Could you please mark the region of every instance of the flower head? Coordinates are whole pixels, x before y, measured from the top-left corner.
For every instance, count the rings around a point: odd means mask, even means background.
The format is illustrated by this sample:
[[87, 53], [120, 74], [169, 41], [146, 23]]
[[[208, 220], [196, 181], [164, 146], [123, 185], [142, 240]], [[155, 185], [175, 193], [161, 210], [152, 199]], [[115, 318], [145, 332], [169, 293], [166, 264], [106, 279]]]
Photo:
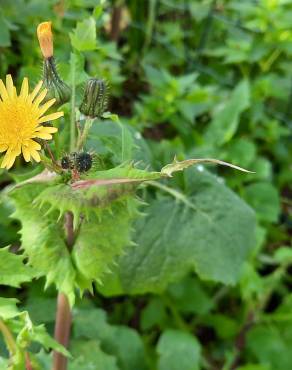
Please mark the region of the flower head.
[[36, 162], [40, 162], [40, 156], [38, 152], [42, 147], [36, 140], [41, 139], [47, 140], [52, 139], [52, 133], [56, 132], [58, 128], [52, 127], [45, 127], [40, 124], [62, 117], [64, 112], [57, 112], [46, 115], [43, 114], [55, 103], [55, 99], [52, 99], [41, 105], [41, 104], [47, 93], [47, 88], [40, 91], [42, 84], [41, 80], [30, 94], [29, 91], [28, 79], [24, 77], [20, 93], [18, 96], [11, 75], [6, 75], [6, 87], [0, 78], [0, 152], [6, 152], [0, 168], [11, 168], [15, 161], [16, 157], [22, 153], [26, 162], [30, 161], [32, 157]]
[[51, 29], [51, 22], [43, 22], [38, 25], [37, 30], [37, 35], [42, 53], [45, 59], [49, 58], [53, 56], [53, 35]]
[[105, 80], [101, 79], [94, 78], [90, 78], [86, 83], [84, 95], [83, 100], [79, 108], [81, 113], [82, 113], [86, 116], [93, 118], [102, 116], [107, 107], [108, 99], [108, 85]]

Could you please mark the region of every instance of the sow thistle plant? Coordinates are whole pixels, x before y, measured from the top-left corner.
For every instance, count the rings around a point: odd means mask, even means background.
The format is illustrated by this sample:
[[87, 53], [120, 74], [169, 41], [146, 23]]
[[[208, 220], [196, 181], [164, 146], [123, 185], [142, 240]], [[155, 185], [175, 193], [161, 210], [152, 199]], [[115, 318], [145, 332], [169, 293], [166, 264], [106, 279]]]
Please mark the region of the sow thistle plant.
[[[4, 155], [0, 167], [10, 170], [18, 157], [23, 157], [25, 161], [39, 162], [37, 174], [10, 186], [4, 195], [12, 201], [14, 209], [13, 217], [21, 222], [21, 255], [10, 253], [8, 248], [0, 249], [1, 284], [16, 286], [33, 278], [46, 277], [46, 288], [52, 284], [58, 289], [57, 309], [54, 341], [46, 332], [44, 326], [34, 326], [30, 320], [27, 312], [19, 312], [14, 299], [0, 298], [0, 327], [10, 355], [7, 363], [8, 369], [39, 369], [37, 358], [29, 348], [30, 343], [36, 341], [42, 344], [45, 349], [53, 349], [53, 370], [67, 369], [68, 350], [72, 311], [77, 293], [82, 296], [86, 289], [93, 294], [93, 286], [100, 290], [111, 279], [119, 263], [119, 258], [133, 248], [140, 248], [132, 240], [133, 221], [140, 216], [141, 199], [136, 196], [136, 189], [143, 182], [167, 191], [188, 206], [186, 199], [175, 190], [155, 181], [171, 177], [173, 173], [199, 163], [213, 163], [228, 166], [245, 172], [249, 172], [234, 165], [214, 159], [189, 159], [168, 164], [159, 171], [149, 171], [141, 169], [126, 155], [129, 143], [129, 130], [121, 123], [116, 115], [106, 112], [108, 96], [108, 84], [101, 78], [90, 78], [84, 88], [84, 96], [78, 109], [76, 105], [76, 86], [68, 86], [59, 75], [54, 57], [53, 38], [50, 21], [38, 25], [37, 34], [43, 58], [43, 79], [31, 90], [27, 77], [23, 79], [20, 92], [16, 90], [11, 75], [6, 75], [6, 82], [0, 81], [0, 150]], [[120, 131], [121, 156], [118, 165], [98, 151], [89, 149], [87, 144], [93, 126], [101, 124], [101, 120], [114, 122]], [[67, 115], [57, 109], [68, 101], [72, 112]], [[61, 136], [67, 140], [61, 140], [65, 147], [57, 150], [58, 141]], [[71, 134], [63, 136], [63, 131]], [[166, 218], [167, 213], [160, 216]]]

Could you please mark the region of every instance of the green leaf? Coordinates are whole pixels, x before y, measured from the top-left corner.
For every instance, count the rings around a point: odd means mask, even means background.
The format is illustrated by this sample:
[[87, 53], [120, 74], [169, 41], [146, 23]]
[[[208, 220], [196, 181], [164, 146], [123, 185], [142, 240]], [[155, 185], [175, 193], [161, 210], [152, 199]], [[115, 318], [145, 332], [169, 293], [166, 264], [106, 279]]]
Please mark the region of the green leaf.
[[292, 343], [292, 328], [291, 323], [285, 323], [286, 328], [280, 328], [277, 326], [272, 324], [268, 325], [258, 325], [250, 330], [247, 335], [247, 348], [255, 357], [259, 362], [271, 366], [268, 368], [275, 370], [286, 370], [290, 368], [292, 361], [291, 347]]
[[109, 325], [106, 320], [106, 315], [104, 311], [98, 309], [80, 310], [76, 312], [74, 319], [74, 334], [76, 338], [84, 338], [94, 340], [99, 340], [101, 347], [104, 352], [117, 358], [117, 364], [121, 370], [130, 370], [137, 369], [142, 370], [146, 369], [145, 350], [144, 352], [143, 343], [137, 332], [134, 330], [125, 326], [119, 326]]
[[173, 284], [168, 287], [168, 291], [178, 310], [185, 314], [189, 314], [191, 313], [196, 314], [203, 315], [207, 313], [213, 308], [214, 304], [212, 299], [208, 295], [206, 291], [204, 290], [203, 285], [197, 278], [188, 276], [181, 281]]
[[214, 117], [206, 132], [206, 139], [208, 143], [217, 145], [221, 145], [229, 141], [233, 137], [237, 130], [241, 113], [249, 107], [250, 103], [250, 88], [248, 80], [242, 80], [236, 87], [233, 91], [230, 97], [229, 96], [220, 111], [217, 112]]
[[37, 207], [33, 207], [32, 204], [41, 191], [45, 189], [45, 185], [35, 184], [13, 190], [10, 194], [14, 201], [16, 209], [13, 216], [21, 221], [22, 227], [20, 232], [21, 236], [22, 246], [24, 250], [24, 254], [29, 257], [29, 262], [33, 267], [39, 276], [46, 276], [46, 286], [50, 285], [51, 283], [55, 283], [58, 290], [63, 292], [72, 298], [74, 289], [75, 271], [66, 245], [64, 241], [64, 236], [63, 225], [57, 222], [57, 215], [51, 215], [51, 218], [44, 215], [45, 211], [40, 211]]
[[72, 46], [76, 49], [80, 51], [96, 50], [96, 24], [94, 18], [90, 17], [89, 18], [82, 21], [78, 22], [76, 28], [70, 35]]
[[85, 341], [74, 341], [71, 343], [72, 351], [75, 360], [69, 363], [69, 370], [90, 370], [94, 369], [105, 370], [119, 370], [114, 357], [109, 355], [105, 353], [101, 350], [99, 341], [93, 340]]
[[71, 356], [68, 350], [63, 346], [51, 337], [47, 332], [44, 325], [35, 326], [30, 336], [31, 340], [39, 343], [47, 350], [52, 349], [57, 351], [67, 357], [71, 357]]
[[280, 202], [278, 190], [270, 183], [266, 182], [259, 182], [245, 187], [244, 191], [245, 199], [255, 210], [260, 221], [277, 222], [279, 216], [280, 210]]
[[30, 281], [34, 277], [34, 272], [32, 268], [28, 266], [23, 263], [24, 257], [21, 255], [17, 255], [13, 253], [9, 252], [9, 247], [4, 248], [0, 248], [0, 284], [7, 285], [15, 287], [19, 287], [21, 283]]
[[18, 315], [19, 313], [18, 309], [16, 305], [18, 302], [18, 300], [13, 298], [1, 298], [0, 296], [0, 317], [6, 320], [14, 317]]
[[157, 351], [159, 355], [158, 370], [199, 370], [200, 358], [200, 345], [198, 341], [195, 337], [190, 334], [176, 330], [166, 330], [159, 339], [157, 347]]
[[92, 281], [100, 282], [104, 274], [108, 272], [113, 263], [118, 256], [124, 253], [125, 248], [131, 245], [131, 227], [132, 221], [135, 216], [138, 202], [130, 198], [123, 201], [114, 202], [109, 209], [99, 213], [97, 216], [91, 215], [89, 221], [83, 223], [74, 245], [72, 257], [77, 270], [77, 281], [80, 287], [90, 289]]
[[137, 246], [128, 250], [128, 254], [120, 258], [115, 275], [110, 275], [103, 281], [104, 285], [100, 290], [106, 295], [126, 293], [137, 294], [148, 292], [158, 292], [166, 288], [169, 283], [175, 281], [188, 271], [194, 269], [202, 279], [214, 280], [227, 284], [234, 284], [239, 278], [241, 267], [254, 243], [255, 227], [255, 219], [252, 210], [235, 194], [227, 188], [212, 175], [204, 171], [194, 170], [187, 175], [187, 190], [185, 195], [175, 190], [159, 184], [159, 187], [173, 195], [153, 200], [147, 210], [147, 216], [139, 220], [136, 227], [136, 238]]

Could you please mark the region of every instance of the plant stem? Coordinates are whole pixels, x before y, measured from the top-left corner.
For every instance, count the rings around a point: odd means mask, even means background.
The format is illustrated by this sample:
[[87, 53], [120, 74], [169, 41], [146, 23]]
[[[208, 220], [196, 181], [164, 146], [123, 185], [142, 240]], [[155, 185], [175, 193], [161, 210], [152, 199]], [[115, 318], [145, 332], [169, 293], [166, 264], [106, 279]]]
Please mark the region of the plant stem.
[[16, 352], [17, 348], [15, 340], [10, 330], [1, 318], [0, 319], [0, 333], [1, 331], [4, 338], [6, 344], [10, 354], [10, 356], [13, 356]]
[[70, 150], [71, 152], [74, 151], [76, 142], [75, 137], [75, 98], [76, 94], [75, 81], [75, 59], [73, 54], [72, 58], [71, 73], [71, 87], [72, 91], [71, 100], [71, 107], [70, 126]]
[[[55, 340], [67, 348], [69, 343], [71, 323], [72, 320], [71, 315], [71, 311], [69, 301], [67, 297], [64, 293], [60, 292], [57, 299], [57, 307], [55, 329]], [[54, 350], [53, 357], [53, 366], [52, 370], [67, 370], [67, 358], [62, 354]]]
[[29, 353], [27, 352], [25, 352], [25, 362], [26, 370], [33, 370], [33, 368], [30, 360]]
[[148, 18], [146, 28], [146, 32], [144, 46], [143, 45], [144, 52], [148, 48], [151, 42], [152, 38], [153, 30], [155, 22], [155, 15], [156, 5], [157, 1], [155, 0], [149, 0], [148, 5]]
[[82, 148], [85, 142], [88, 135], [88, 134], [93, 122], [93, 119], [91, 118], [87, 118], [85, 122], [84, 128], [80, 137], [79, 138], [77, 146], [77, 150], [83, 149]]
[[[71, 324], [72, 320], [71, 310], [68, 298], [63, 292], [59, 292], [57, 300], [57, 306], [55, 328], [55, 340], [67, 348], [69, 344]], [[71, 252], [73, 247], [75, 238], [74, 234], [73, 221], [73, 215], [71, 212], [67, 212], [65, 216], [65, 221], [66, 243], [69, 251]], [[53, 356], [53, 365], [52, 370], [67, 370], [67, 358], [59, 352], [54, 351]]]
[[122, 3], [118, 2], [116, 3], [118, 4], [114, 4], [112, 12], [111, 20], [110, 39], [115, 42], [117, 42], [119, 38], [120, 32], [120, 27], [122, 15], [122, 9], [123, 11]]

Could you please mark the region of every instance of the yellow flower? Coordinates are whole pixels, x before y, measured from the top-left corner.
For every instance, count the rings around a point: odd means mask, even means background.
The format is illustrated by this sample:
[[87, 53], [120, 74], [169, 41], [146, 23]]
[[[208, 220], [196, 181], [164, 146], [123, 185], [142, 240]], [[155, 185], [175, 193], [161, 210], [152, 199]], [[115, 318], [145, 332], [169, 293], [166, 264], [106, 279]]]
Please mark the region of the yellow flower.
[[38, 25], [37, 30], [37, 35], [42, 53], [45, 59], [47, 59], [53, 56], [53, 37], [51, 29], [51, 22], [43, 22]]
[[43, 139], [47, 140], [52, 139], [52, 133], [56, 132], [58, 128], [52, 127], [45, 127], [40, 124], [56, 119], [63, 116], [63, 112], [57, 112], [46, 115], [43, 114], [55, 103], [55, 99], [51, 99], [41, 106], [41, 104], [47, 93], [47, 89], [44, 89], [40, 92], [42, 81], [39, 82], [33, 91], [29, 93], [28, 79], [24, 77], [20, 93], [18, 96], [11, 75], [6, 75], [6, 87], [0, 78], [0, 152], [6, 152], [0, 168], [11, 168], [15, 161], [16, 157], [22, 153], [26, 163], [32, 158], [39, 163], [40, 157], [38, 152], [42, 147], [35, 139]]

